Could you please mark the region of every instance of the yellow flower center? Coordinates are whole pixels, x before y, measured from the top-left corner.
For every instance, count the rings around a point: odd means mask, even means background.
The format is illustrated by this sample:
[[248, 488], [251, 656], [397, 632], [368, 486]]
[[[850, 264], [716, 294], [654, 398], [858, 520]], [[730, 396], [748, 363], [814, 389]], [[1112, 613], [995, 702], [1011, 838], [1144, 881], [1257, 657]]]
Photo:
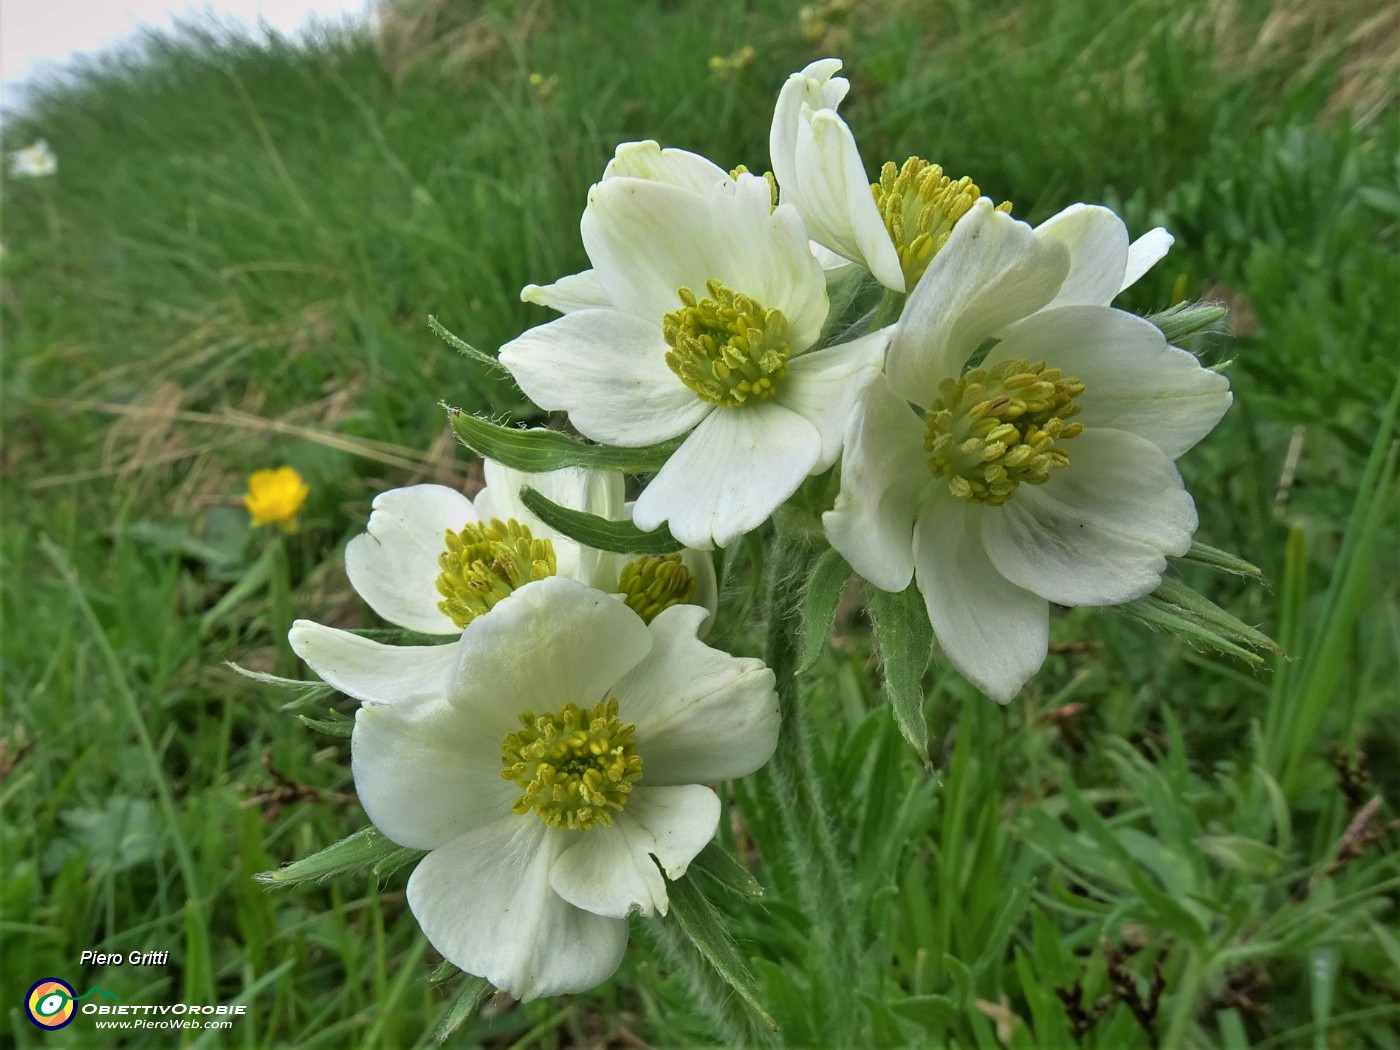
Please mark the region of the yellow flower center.
[[721, 407], [737, 407], [771, 397], [784, 374], [791, 349], [786, 340], [788, 321], [780, 309], [766, 309], [749, 297], [733, 291], [715, 279], [706, 283], [707, 298], [698, 299], [688, 287], [678, 291], [683, 307], [664, 316], [662, 323], [663, 336], [671, 348], [664, 356], [668, 367], [702, 400]]
[[275, 469], [259, 470], [250, 475], [243, 501], [255, 527], [276, 524], [286, 532], [296, 531], [295, 517], [304, 504], [310, 489], [295, 469], [285, 466]]
[[[912, 156], [898, 167], [891, 161], [883, 165], [878, 183], [872, 185], [872, 192], [888, 232], [897, 250], [905, 281], [905, 292], [911, 292], [936, 253], [943, 247], [958, 220], [969, 211], [982, 192], [967, 176], [955, 181], [945, 175], [942, 167]], [[996, 210], [1007, 212], [1011, 211], [1011, 202], [1003, 202]]]
[[648, 624], [662, 611], [671, 606], [690, 603], [696, 589], [696, 579], [684, 566], [679, 552], [662, 556], [641, 556], [627, 563], [620, 572], [619, 589], [624, 595], [625, 604], [639, 615]]
[[526, 583], [555, 575], [557, 568], [552, 542], [545, 538], [534, 539], [529, 528], [513, 519], [504, 522], [494, 519], [489, 522], [470, 523], [457, 532], [448, 529], [445, 534], [446, 549], [439, 557], [440, 574], [436, 582], [436, 589], [443, 599], [437, 607], [460, 629]]
[[533, 809], [549, 827], [585, 830], [597, 825], [612, 826], [614, 812], [622, 810], [635, 783], [642, 777], [642, 761], [633, 742], [634, 725], [619, 722], [617, 699], [609, 699], [586, 709], [568, 703], [558, 713], [536, 716], [528, 711], [521, 715], [522, 730], [510, 733], [502, 740], [502, 778], [512, 781], [525, 792], [513, 803], [513, 812], [520, 816]]
[[989, 369], [973, 369], [957, 379], [945, 378], [940, 385], [941, 396], [928, 408], [924, 446], [930, 454], [928, 465], [935, 475], [945, 478], [951, 493], [976, 504], [999, 505], [1009, 500], [1021, 483], [1042, 484], [1049, 478], [1050, 470], [1068, 465], [1068, 452], [1057, 442], [1068, 441], [1083, 431], [1082, 424], [1064, 422], [1082, 409], [1074, 400], [1085, 391], [1084, 383], [1075, 378], [1064, 378], [1060, 370], [1019, 359], [1002, 362]]

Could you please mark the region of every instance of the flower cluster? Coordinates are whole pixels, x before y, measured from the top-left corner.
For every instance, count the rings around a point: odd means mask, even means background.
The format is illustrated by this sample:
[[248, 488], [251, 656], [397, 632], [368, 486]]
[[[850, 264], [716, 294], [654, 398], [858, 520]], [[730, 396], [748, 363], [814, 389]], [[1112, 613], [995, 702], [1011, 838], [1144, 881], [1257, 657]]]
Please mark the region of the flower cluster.
[[[614, 971], [626, 942], [626, 915], [666, 913], [668, 888], [715, 833], [720, 803], [707, 783], [753, 772], [774, 753], [780, 722], [774, 675], [760, 661], [731, 656], [699, 641], [719, 607], [712, 552], [764, 526], [809, 478], [829, 473], [835, 489], [811, 524], [859, 575], [884, 592], [917, 587], [938, 645], [950, 663], [989, 696], [1009, 701], [1046, 658], [1050, 607], [1126, 604], [1157, 589], [1169, 558], [1188, 552], [1198, 518], [1174, 461], [1212, 430], [1231, 402], [1228, 383], [1146, 321], [1110, 304], [1168, 251], [1173, 239], [1159, 228], [1132, 242], [1122, 221], [1107, 209], [1077, 203], [1033, 229], [964, 178], [917, 157], [885, 164], [872, 183], [839, 106], [850, 87], [831, 58], [790, 76], [777, 98], [770, 136], [771, 172], [762, 176], [650, 141], [622, 144], [589, 194], [580, 229], [591, 267], [521, 294], [560, 315], [502, 346], [499, 359], [540, 409], [564, 412], [584, 439], [571, 454], [637, 450], [597, 462], [617, 472], [661, 455], [634, 504], [625, 503], [621, 474], [571, 467], [529, 474], [487, 459], [485, 488], [472, 500], [444, 486], [420, 485], [379, 495], [367, 528], [345, 551], [353, 586], [385, 620], [446, 644], [392, 645], [302, 620], [291, 629], [292, 647], [328, 684], [363, 702], [351, 742], [356, 787], [373, 823], [396, 844], [429, 851], [409, 880], [408, 903], [435, 947], [455, 964], [522, 998], [590, 987]], [[508, 430], [510, 448], [556, 449], [561, 436]]]
[[522, 999], [588, 988], [612, 974], [626, 945], [626, 915], [667, 913], [665, 878], [677, 879], [717, 830], [720, 801], [706, 783], [748, 774], [763, 764], [777, 746], [778, 712], [772, 674], [759, 660], [735, 658], [700, 641], [717, 603], [713, 562], [700, 551], [631, 558], [588, 549], [549, 527], [526, 508], [518, 495], [527, 484], [560, 505], [610, 518], [626, 514], [620, 476], [575, 469], [528, 476], [487, 461], [485, 486], [473, 500], [441, 485], [421, 485], [385, 492], [376, 499], [367, 530], [346, 547], [346, 567], [355, 590], [386, 620], [419, 634], [446, 636], [446, 644], [390, 645], [302, 619], [290, 631], [291, 646], [324, 681], [362, 703], [352, 740], [352, 766], [359, 796], [376, 827], [400, 845], [428, 850], [409, 882], [409, 904], [430, 940], [447, 959]]
[[[837, 110], [850, 85], [829, 58], [792, 75], [779, 93], [770, 136], [772, 174], [763, 178], [650, 142], [623, 144], [589, 195], [580, 230], [593, 268], [522, 294], [563, 314], [504, 346], [500, 357], [524, 391], [542, 408], [565, 411], [580, 433], [602, 443], [634, 447], [685, 437], [637, 500], [635, 522], [645, 530], [662, 525], [693, 547], [723, 546], [764, 523], [807, 477], [840, 463], [840, 491], [823, 521], [829, 542], [872, 585], [895, 592], [916, 581], [940, 646], [953, 664], [991, 697], [1009, 700], [1046, 657], [1049, 605], [1111, 605], [1142, 597], [1159, 585], [1168, 558], [1189, 550], [1197, 515], [1173, 462], [1212, 429], [1232, 400], [1226, 379], [1168, 343], [1159, 328], [1109, 304], [1165, 254], [1173, 239], [1159, 228], [1130, 243], [1123, 221], [1105, 208], [1076, 204], [1033, 229], [984, 197], [977, 186], [917, 157], [884, 165], [877, 183], [868, 181], [852, 132]], [[830, 316], [833, 291], [864, 274], [885, 291], [881, 307], [851, 326]]]

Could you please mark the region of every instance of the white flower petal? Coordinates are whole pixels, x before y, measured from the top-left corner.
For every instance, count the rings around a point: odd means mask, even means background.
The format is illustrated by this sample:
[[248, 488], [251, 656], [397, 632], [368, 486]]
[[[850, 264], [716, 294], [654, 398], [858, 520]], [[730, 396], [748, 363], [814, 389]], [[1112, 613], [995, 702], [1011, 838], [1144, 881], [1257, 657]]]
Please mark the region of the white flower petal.
[[886, 369], [895, 391], [908, 400], [925, 407], [935, 399], [941, 380], [959, 375], [965, 362], [987, 337], [1005, 326], [1042, 308], [1057, 292], [1069, 268], [1068, 250], [1055, 238], [1035, 236], [1028, 226], [993, 208], [990, 201], [982, 197], [959, 222], [910, 295], [890, 345]]
[[647, 917], [668, 912], [668, 895], [658, 860], [669, 879], [681, 877], [691, 861], [714, 836], [721, 810], [719, 797], [709, 788], [695, 784], [671, 787], [646, 787], [644, 778], [628, 798], [625, 808], [616, 815], [613, 827], [593, 827], [560, 855], [550, 871], [550, 885], [564, 900], [591, 913], [622, 919], [635, 911]]
[[629, 447], [645, 446], [672, 438], [696, 425], [713, 407], [697, 398], [666, 365], [659, 316], [650, 324], [613, 310], [580, 310], [529, 330], [500, 349], [500, 358], [526, 395], [544, 410], [566, 410], [579, 432], [597, 441]]
[[1088, 305], [1107, 306], [1122, 288], [1129, 249], [1128, 229], [1111, 209], [1081, 203], [1072, 205], [1035, 228], [1036, 237], [1054, 237], [1068, 248], [1070, 255], [1070, 269], [1058, 293], [1048, 306]]
[[804, 417], [779, 405], [767, 402], [734, 408], [717, 408], [691, 433], [639, 496], [634, 511], [634, 522], [647, 531], [667, 521], [673, 535], [687, 546], [702, 549], [725, 545], [762, 524], [797, 488], [819, 460], [822, 436]]
[[800, 72], [791, 75], [780, 90], [770, 130], [770, 157], [774, 174], [781, 188], [796, 184], [798, 168], [796, 160], [798, 129], [805, 119], [804, 110], [837, 109], [849, 88], [849, 82], [844, 78], [834, 76], [843, 67], [840, 59], [823, 59], [810, 64]]
[[917, 414], [891, 388], [882, 376], [866, 387], [854, 407], [848, 428], [841, 470], [841, 485], [833, 510], [823, 514], [823, 526], [830, 541], [858, 574], [885, 591], [901, 591], [907, 586], [914, 571], [912, 530], [930, 477], [922, 445], [924, 427]]
[[[727, 259], [714, 238], [709, 197], [682, 187], [637, 178], [613, 178], [592, 187], [581, 223], [582, 240], [603, 288], [616, 308], [654, 326], [658, 343], [662, 316], [683, 306], [678, 293], [683, 286], [703, 296], [707, 280], [724, 279]], [[727, 281], [737, 291], [747, 291]]]
[[527, 285], [521, 292], [522, 301], [548, 307], [565, 314], [581, 309], [600, 308], [610, 308], [611, 304], [603, 290], [594, 271], [589, 269], [562, 278], [550, 285], [542, 286], [534, 284]]
[[845, 285], [848, 280], [864, 275], [867, 271], [861, 264], [833, 252], [813, 240], [810, 244], [811, 251], [821, 266], [829, 291]]
[[1197, 523], [1196, 509], [1172, 461], [1149, 441], [1124, 431], [1089, 429], [1067, 443], [1069, 466], [1053, 472], [1049, 481], [1039, 486], [1022, 485], [1005, 505], [985, 511], [982, 536], [991, 561], [1010, 581], [1049, 600], [1064, 605], [1109, 605], [1130, 601], [1155, 589], [1166, 566], [1166, 555], [1183, 555], [1189, 548]]
[[822, 440], [821, 454], [815, 466], [817, 472], [832, 465], [840, 454], [846, 427], [856, 400], [878, 373], [893, 327], [872, 332], [848, 342], [795, 358], [789, 363], [787, 372], [773, 401], [800, 414], [817, 428]]
[[802, 353], [818, 340], [829, 309], [825, 276], [819, 262], [811, 252], [807, 231], [797, 210], [789, 206], [771, 207], [771, 191], [765, 181], [747, 173], [732, 185], [717, 187], [710, 195], [713, 243], [723, 262], [712, 276], [731, 288], [753, 298], [765, 309], [781, 309], [788, 323], [786, 339], [794, 353]]
[[612, 695], [613, 686], [643, 659], [653, 645], [645, 623], [621, 602], [599, 590], [556, 576], [527, 584], [469, 624], [458, 646], [459, 660], [448, 689], [448, 700], [468, 711], [481, 732], [497, 741], [517, 728], [521, 712], [557, 712], [567, 703], [590, 707]]
[[457, 643], [423, 646], [387, 645], [307, 620], [296, 620], [289, 633], [289, 642], [293, 650], [323, 681], [345, 694], [368, 704], [410, 705], [420, 701], [444, 697], [457, 659]]
[[904, 278], [896, 249], [871, 192], [871, 184], [850, 129], [834, 110], [825, 109], [807, 113], [798, 128], [796, 160], [797, 164], [796, 182], [789, 195], [788, 184], [780, 183], [783, 203], [793, 203], [802, 214], [811, 237], [839, 254], [863, 263], [881, 284], [896, 291], [904, 291]]
[[533, 536], [550, 539], [556, 554], [557, 574], [605, 590], [611, 590], [616, 583], [616, 572], [612, 571], [611, 556], [581, 545], [548, 526], [524, 505], [519, 494], [522, 488], [532, 488], [558, 505], [615, 520], [623, 515], [625, 487], [621, 474], [571, 467], [542, 473], [529, 473], [513, 469], [489, 459], [484, 461], [485, 486], [477, 496], [475, 506], [484, 519], [513, 519], [529, 527]]
[[708, 281], [714, 280], [759, 302], [766, 309], [781, 309], [789, 324], [788, 339], [798, 353], [817, 339], [828, 308], [822, 267], [811, 254], [807, 233], [797, 212], [790, 208], [772, 209], [767, 181], [752, 175], [743, 175], [716, 185], [705, 195], [664, 183], [625, 177], [614, 178], [593, 186], [581, 225], [585, 246], [606, 292], [618, 309], [659, 328], [665, 315], [682, 307], [679, 291], [684, 287], [703, 299]]
[[989, 512], [986, 508], [976, 508], [949, 494], [929, 501], [919, 519], [915, 541], [916, 576], [937, 639], [956, 668], [985, 694], [1001, 702], [1009, 701], [1043, 662], [1048, 648], [1048, 602], [1010, 582], [990, 563], [980, 537], [979, 518]]
[[635, 742], [643, 763], [642, 784], [673, 785], [729, 779], [753, 772], [770, 758], [776, 746], [780, 718], [773, 673], [758, 659], [735, 657], [705, 645], [695, 637], [706, 612], [695, 605], [666, 608], [651, 622], [652, 650], [615, 688], [620, 718], [636, 725]]
[[439, 485], [425, 484], [385, 491], [376, 497], [366, 532], [349, 541], [345, 553], [347, 574], [356, 591], [383, 618], [404, 628], [430, 634], [455, 634], [460, 632], [451, 619], [437, 608], [441, 597], [435, 586], [441, 571], [437, 558], [446, 550], [445, 531], [456, 531], [480, 518], [471, 501], [455, 490]]
[[649, 140], [619, 144], [602, 177], [604, 180], [620, 177], [630, 177], [660, 182], [706, 194], [717, 184], [733, 180], [729, 173], [703, 156], [676, 148], [662, 149], [657, 142]]
[[501, 777], [501, 738], [484, 734], [463, 711], [440, 697], [412, 705], [362, 707], [357, 713], [351, 741], [352, 767], [357, 795], [374, 825], [397, 844], [420, 849], [435, 849], [472, 830], [514, 815], [511, 806], [520, 793], [517, 786]]
[[1129, 245], [1124, 277], [1119, 290], [1123, 290], [1137, 282], [1149, 269], [1165, 255], [1174, 243], [1174, 236], [1160, 226], [1149, 231]]
[[833, 75], [842, 68], [839, 59], [824, 59], [791, 76], [780, 91], [770, 131], [770, 157], [783, 202], [793, 204], [801, 214], [813, 240], [848, 260], [864, 264], [884, 285], [903, 292], [903, 277], [896, 251], [873, 199], [868, 178], [850, 129], [835, 111], [850, 87], [847, 80]]
[[1086, 427], [1125, 430], [1152, 441], [1174, 460], [1202, 439], [1217, 424], [1233, 400], [1226, 377], [1201, 367], [1194, 355], [1168, 344], [1157, 327], [1134, 315], [1108, 308], [1084, 306], [1047, 310], [1013, 328], [1009, 336], [988, 355], [987, 364], [1018, 357], [1045, 363], [1085, 382], [1085, 391], [1077, 400], [1082, 412], [1074, 418]]
[[406, 889], [409, 906], [432, 945], [447, 960], [521, 1000], [587, 990], [607, 979], [620, 964], [628, 939], [627, 922], [591, 914], [565, 902], [549, 887], [549, 871], [572, 839], [552, 831], [532, 815], [510, 817], [469, 833], [426, 855], [414, 871]]

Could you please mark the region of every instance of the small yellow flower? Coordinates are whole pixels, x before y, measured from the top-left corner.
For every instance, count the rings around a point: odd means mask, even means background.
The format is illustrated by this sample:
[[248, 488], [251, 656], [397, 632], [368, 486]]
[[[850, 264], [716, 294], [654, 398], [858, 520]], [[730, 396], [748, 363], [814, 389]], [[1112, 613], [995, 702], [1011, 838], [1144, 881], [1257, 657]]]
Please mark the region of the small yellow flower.
[[752, 65], [756, 57], [756, 50], [750, 45], [746, 45], [728, 57], [717, 55], [710, 57], [708, 63], [710, 70], [722, 80], [728, 81], [733, 79]]
[[559, 77], [553, 73], [547, 77], [538, 72], [531, 72], [528, 77], [528, 84], [540, 103], [548, 103], [554, 97], [559, 85]]
[[296, 469], [285, 467], [255, 471], [248, 479], [248, 490], [242, 498], [256, 528], [275, 523], [285, 532], [295, 532], [297, 528], [296, 516], [304, 504], [309, 492], [308, 487]]

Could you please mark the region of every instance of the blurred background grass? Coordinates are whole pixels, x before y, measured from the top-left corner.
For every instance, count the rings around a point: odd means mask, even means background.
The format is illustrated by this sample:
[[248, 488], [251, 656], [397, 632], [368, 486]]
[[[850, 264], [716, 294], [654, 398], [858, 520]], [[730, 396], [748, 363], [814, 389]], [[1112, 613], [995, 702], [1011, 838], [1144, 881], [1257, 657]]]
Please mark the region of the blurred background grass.
[[[275, 694], [223, 668], [292, 669], [283, 637], [292, 614], [347, 627], [374, 625], [346, 583], [338, 552], [382, 489], [425, 480], [471, 485], [473, 469], [448, 436], [438, 400], [503, 417], [530, 411], [510, 383], [456, 356], [425, 329], [428, 314], [488, 351], [548, 315], [518, 302], [519, 288], [584, 266], [576, 228], [586, 191], [619, 141], [649, 137], [762, 171], [773, 98], [786, 75], [817, 56], [841, 54], [854, 87], [844, 108], [873, 172], [883, 160], [927, 156], [1035, 222], [1078, 199], [1113, 205], [1137, 235], [1160, 223], [1177, 234], [1175, 250], [1123, 302], [1140, 311], [1203, 295], [1231, 305], [1233, 333], [1203, 347], [1209, 361], [1232, 359], [1237, 408], [1182, 465], [1202, 511], [1201, 539], [1256, 560], [1271, 586], [1200, 580], [1216, 600], [1280, 637], [1292, 660], [1259, 672], [1098, 613], [1061, 616], [1051, 661], [1017, 704], [997, 709], [949, 675], [931, 678], [929, 713], [944, 746], [934, 778], [918, 772], [875, 700], [861, 619], [848, 620], [811, 691], [834, 741], [824, 753], [853, 855], [852, 901], [872, 954], [848, 1003], [812, 1002], [811, 945], [779, 850], [758, 797], [739, 785], [748, 827], [733, 833], [770, 891], [762, 910], [735, 904], [733, 918], [791, 1044], [972, 1045], [1167, 1045], [1400, 1046], [1394, 816], [1400, 797], [1395, 469], [1384, 448], [1400, 348], [1400, 127], [1396, 107], [1400, 9], [1354, 0], [1147, 0], [1062, 4], [912, 0], [855, 4], [389, 0], [376, 32], [254, 44], [194, 25], [41, 89], [4, 131], [7, 151], [44, 136], [60, 158], [56, 177], [6, 181], [3, 191], [3, 597], [0, 956], [8, 1002], [43, 975], [112, 987], [130, 1001], [247, 1001], [251, 1015], [219, 1044], [408, 1046], [424, 1039], [447, 999], [423, 978], [432, 957], [403, 906], [401, 879], [275, 896], [248, 878], [361, 827], [342, 742], [309, 733]], [[662, 946], [630, 954], [621, 976], [594, 994], [519, 1008], [499, 1003], [458, 1037], [495, 1046], [723, 1044], [744, 1029], [732, 1003], [689, 1003]], [[312, 485], [301, 530], [274, 559], [238, 503], [248, 473], [287, 462]], [[171, 950], [169, 967], [91, 971], [76, 965], [80, 950]], [[13, 1005], [5, 1025], [22, 1047], [43, 1041]], [[78, 1022], [72, 1041], [112, 1045]]]

